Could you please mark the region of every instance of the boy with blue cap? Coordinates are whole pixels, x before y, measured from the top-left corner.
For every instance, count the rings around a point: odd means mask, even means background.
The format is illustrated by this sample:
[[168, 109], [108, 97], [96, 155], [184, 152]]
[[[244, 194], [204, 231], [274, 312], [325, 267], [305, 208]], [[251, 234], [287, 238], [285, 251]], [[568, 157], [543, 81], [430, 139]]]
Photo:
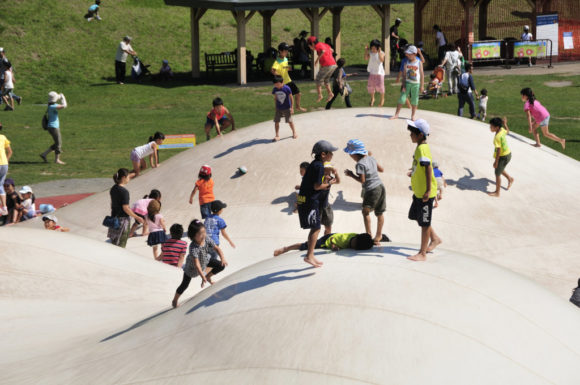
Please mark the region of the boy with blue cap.
[[363, 142], [357, 139], [353, 139], [348, 142], [344, 151], [349, 154], [352, 159], [357, 162], [355, 169], [356, 173], [350, 170], [345, 170], [345, 174], [362, 184], [362, 194], [363, 199], [362, 208], [362, 213], [366, 232], [372, 236], [371, 225], [370, 212], [374, 211], [377, 218], [377, 229], [376, 234], [373, 240], [376, 245], [380, 244], [382, 237], [382, 230], [384, 222], [383, 214], [386, 209], [386, 191], [384, 185], [379, 177], [378, 172], [385, 171], [367, 151]]
[[412, 169], [408, 174], [411, 178], [411, 184], [414, 195], [408, 216], [409, 219], [416, 220], [421, 228], [421, 247], [419, 253], [407, 259], [416, 261], [426, 261], [426, 252], [431, 252], [442, 242], [435, 232], [431, 225], [433, 205], [437, 192], [437, 182], [433, 171], [432, 162], [432, 157], [429, 146], [426, 141], [430, 128], [428, 123], [423, 119], [419, 119], [415, 121], [407, 120], [408, 128], [412, 142], [417, 144], [413, 159]]

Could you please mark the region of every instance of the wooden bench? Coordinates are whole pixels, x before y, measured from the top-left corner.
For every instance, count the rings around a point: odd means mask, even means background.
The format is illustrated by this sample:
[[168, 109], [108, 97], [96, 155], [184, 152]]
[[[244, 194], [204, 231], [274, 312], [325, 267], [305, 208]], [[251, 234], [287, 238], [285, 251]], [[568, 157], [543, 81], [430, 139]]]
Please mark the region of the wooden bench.
[[[212, 71], [212, 75], [214, 74], [216, 69], [237, 69], [237, 53], [234, 51], [230, 52], [224, 52], [216, 54], [211, 54], [205, 53], [206, 72], [208, 75], [210, 70]], [[247, 51], [246, 54], [247, 65], [247, 69], [250, 71], [256, 67], [251, 51]]]

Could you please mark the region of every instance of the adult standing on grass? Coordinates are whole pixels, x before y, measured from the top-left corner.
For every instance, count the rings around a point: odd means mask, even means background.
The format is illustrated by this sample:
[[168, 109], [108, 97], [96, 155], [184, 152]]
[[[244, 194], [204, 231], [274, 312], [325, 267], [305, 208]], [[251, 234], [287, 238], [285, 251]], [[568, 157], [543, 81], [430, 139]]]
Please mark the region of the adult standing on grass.
[[2, 99], [6, 104], [5, 111], [14, 111], [14, 100], [12, 96], [12, 92], [14, 88], [14, 76], [12, 71], [10, 62], [6, 63], [6, 68], [4, 72], [4, 80], [1, 86], [1, 91]]
[[[58, 111], [67, 107], [67, 102], [65, 96], [61, 93], [60, 95], [52, 90], [49, 94], [47, 111], [48, 121], [47, 129], [55, 142], [44, 152], [40, 154], [40, 156], [44, 162], [48, 162], [46, 158], [49, 153], [53, 151], [55, 152], [55, 163], [63, 165], [66, 164], [60, 158], [62, 141], [61, 138], [59, 118]], [[60, 99], [63, 104], [57, 104]]]
[[439, 25], [435, 24], [432, 29], [436, 31], [436, 44], [438, 51], [438, 62], [442, 62], [445, 56], [445, 48], [447, 44], [447, 42], [446, 38]]
[[390, 27], [390, 50], [391, 54], [390, 58], [391, 58], [390, 68], [395, 70], [399, 48], [399, 42], [400, 38], [398, 28], [402, 22], [400, 18], [397, 18], [394, 25]]
[[443, 60], [440, 65], [440, 67], [445, 67], [445, 71], [447, 75], [449, 90], [449, 94], [458, 94], [458, 80], [461, 73], [461, 61], [462, 53], [458, 50], [454, 44], [450, 44]]
[[116, 229], [112, 227], [109, 228], [107, 236], [111, 240], [112, 244], [120, 247], [125, 248], [129, 234], [130, 226], [130, 217], [134, 218], [136, 222], [143, 223], [143, 219], [134, 213], [129, 206], [130, 198], [129, 192], [125, 187], [128, 183], [130, 179], [129, 170], [125, 168], [121, 168], [114, 174], [113, 178], [115, 185], [110, 189], [111, 205], [111, 216], [118, 219], [119, 223], [119, 227]]
[[[0, 83], [1, 85], [4, 81], [4, 74], [5, 70], [9, 67], [6, 66], [11, 63], [10, 62], [6, 56], [4, 48], [0, 47]], [[11, 91], [10, 96], [20, 105], [22, 101], [22, 97], [18, 96], [12, 92]], [[11, 70], [14, 74], [14, 69], [12, 65]]]
[[126, 61], [128, 55], [137, 56], [137, 54], [132, 48], [130, 43], [133, 39], [129, 36], [125, 36], [118, 46], [115, 61], [115, 68], [116, 78], [117, 84], [124, 84], [125, 80], [126, 70]]
[[479, 97], [473, 80], [472, 73], [472, 65], [469, 63], [465, 63], [465, 72], [460, 75], [458, 82], [458, 116], [463, 116], [463, 110], [466, 102], [468, 103], [470, 115], [471, 120], [475, 117], [475, 106], [473, 96], [473, 92], [477, 98]]
[[312, 51], [316, 50], [318, 56], [314, 64], [320, 63], [320, 68], [316, 78], [316, 87], [318, 95], [317, 102], [321, 101], [323, 97], [321, 87], [324, 84], [328, 93], [327, 102], [331, 100], [334, 95], [330, 87], [330, 78], [332, 74], [337, 67], [336, 62], [332, 55], [333, 51], [331, 47], [324, 43], [318, 41], [316, 36], [309, 36], [308, 41], [309, 47]]
[[[11, 143], [5, 136], [0, 134], [0, 216], [4, 216], [8, 214], [7, 206], [6, 201], [6, 193], [4, 189], [4, 182], [8, 171], [8, 167], [9, 161], [13, 153], [10, 145]], [[0, 122], [0, 130], [2, 130], [2, 125]]]

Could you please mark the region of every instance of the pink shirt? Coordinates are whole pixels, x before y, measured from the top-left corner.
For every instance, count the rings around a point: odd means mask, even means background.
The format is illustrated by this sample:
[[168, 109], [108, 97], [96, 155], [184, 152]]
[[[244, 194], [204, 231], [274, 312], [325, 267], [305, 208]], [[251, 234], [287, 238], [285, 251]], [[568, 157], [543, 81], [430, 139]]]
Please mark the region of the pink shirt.
[[147, 210], [148, 204], [154, 199], [147, 198], [146, 198], [138, 200], [133, 206], [132, 209], [135, 213], [145, 216], [147, 215]]
[[524, 111], [530, 111], [531, 114], [535, 121], [538, 123], [542, 122], [543, 120], [550, 116], [550, 115], [546, 108], [543, 106], [541, 104], [538, 100], [535, 100], [533, 105], [530, 104], [527, 100], [524, 105]]
[[164, 229], [161, 225], [161, 219], [163, 218], [161, 214], [156, 214], [154, 218], [156, 218], [154, 222], [151, 221], [147, 215], [146, 219], [148, 227], [150, 232], [161, 231]]

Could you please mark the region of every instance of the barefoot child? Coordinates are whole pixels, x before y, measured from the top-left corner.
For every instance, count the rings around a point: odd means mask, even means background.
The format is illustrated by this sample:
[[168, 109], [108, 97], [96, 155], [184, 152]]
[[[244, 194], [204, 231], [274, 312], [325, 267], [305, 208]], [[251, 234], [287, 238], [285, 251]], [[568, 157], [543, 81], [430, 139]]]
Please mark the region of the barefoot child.
[[[182, 281], [180, 285], [177, 289], [172, 302], [174, 308], [178, 306], [178, 299], [188, 287], [191, 279], [200, 276], [202, 280], [201, 287], [203, 288], [206, 282], [213, 284], [212, 276], [222, 271], [228, 264], [222, 251], [206, 233], [206, 229], [201, 221], [194, 219], [190, 224], [188, 228], [188, 236], [191, 240], [189, 248], [189, 253], [187, 257]], [[220, 260], [211, 258], [213, 250], [219, 255]]]
[[281, 76], [275, 76], [273, 81], [274, 85], [272, 92], [275, 103], [275, 116], [274, 120], [275, 124], [275, 137], [272, 141], [279, 141], [280, 137], [279, 136], [280, 122], [282, 117], [284, 117], [286, 123], [289, 123], [294, 139], [298, 138], [297, 137], [292, 117], [294, 113], [294, 108], [293, 110], [294, 102], [292, 92], [289, 86], [283, 84], [283, 80]]
[[180, 239], [183, 237], [183, 227], [179, 224], [173, 224], [170, 229], [171, 238], [166, 240], [161, 247], [161, 255], [156, 259], [168, 264], [182, 269], [185, 255], [187, 251], [187, 242]]
[[152, 200], [149, 204], [148, 203], [146, 220], [149, 231], [149, 235], [147, 241], [148, 246], [153, 247], [153, 255], [156, 260], [159, 258], [158, 249], [159, 251], [159, 245], [164, 243], [166, 240], [166, 228], [164, 219], [162, 215], [160, 214], [161, 204], [158, 200]]
[[395, 115], [389, 119], [397, 119], [399, 115], [401, 107], [405, 102], [408, 96], [410, 97], [412, 114], [411, 120], [415, 120], [416, 111], [418, 106], [419, 94], [423, 93], [424, 83], [424, 78], [423, 65], [421, 61], [417, 56], [417, 48], [411, 44], [405, 51], [407, 61], [404, 66], [402, 84], [401, 95], [398, 102]]
[[321, 85], [324, 84], [327, 91], [327, 102], [331, 100], [334, 95], [330, 87], [330, 78], [336, 67], [336, 62], [333, 56], [333, 49], [328, 44], [320, 42], [317, 40], [316, 36], [310, 36], [307, 40], [310, 50], [317, 53], [314, 65], [321, 64], [315, 81], [318, 96], [316, 102], [320, 102], [323, 98]]
[[426, 142], [426, 139], [429, 134], [429, 125], [423, 118], [416, 121], [407, 120], [408, 128], [412, 142], [417, 144], [414, 155], [412, 169], [408, 174], [411, 178], [411, 182], [413, 193], [413, 201], [409, 213], [408, 218], [412, 220], [416, 220], [421, 228], [421, 245], [419, 253], [408, 258], [417, 262], [426, 260], [426, 253], [432, 251], [442, 242], [435, 232], [431, 225], [433, 204], [434, 199], [437, 193], [437, 184], [432, 167], [432, 158], [429, 146]]
[[271, 67], [271, 71], [273, 75], [277, 75], [282, 77], [284, 85], [286, 85], [290, 88], [295, 100], [296, 104], [296, 109], [299, 111], [305, 112], [306, 108], [302, 108], [300, 103], [301, 97], [300, 91], [298, 87], [295, 82], [293, 82], [289, 75], [290, 66], [287, 58], [288, 54], [290, 48], [287, 43], [283, 42], [278, 45], [278, 57]]
[[[223, 202], [219, 200], [214, 200], [211, 204], [211, 214], [205, 218], [204, 224], [207, 233], [218, 247], [220, 244], [220, 232], [225, 239], [229, 242], [232, 248], [235, 248], [235, 245], [227, 233], [226, 230], [227, 225], [223, 218], [220, 216], [227, 205]], [[212, 255], [212, 258], [218, 256]]]
[[362, 207], [362, 213], [366, 232], [372, 236], [370, 213], [373, 210], [377, 218], [377, 228], [374, 240], [376, 246], [380, 244], [382, 237], [382, 230], [384, 222], [384, 218], [383, 214], [386, 209], [386, 191], [384, 185], [379, 177], [378, 172], [383, 172], [384, 170], [368, 152], [365, 147], [363, 142], [357, 139], [351, 139], [344, 150], [356, 162], [355, 173], [350, 170], [345, 170], [345, 174], [362, 184], [362, 194], [363, 198]]
[[507, 132], [503, 127], [502, 119], [495, 117], [490, 120], [490, 130], [495, 133], [493, 142], [494, 146], [494, 162], [493, 166], [495, 170], [496, 182], [496, 188], [495, 192], [487, 193], [491, 196], [499, 197], [501, 188], [501, 177], [502, 175], [507, 178], [508, 182], [507, 190], [509, 190], [514, 180], [505, 170], [507, 165], [511, 159], [511, 151], [508, 145], [506, 136]]
[[213, 192], [214, 182], [212, 178], [212, 171], [210, 165], [203, 165], [200, 169], [198, 176], [198, 180], [196, 181], [195, 186], [191, 193], [189, 200], [189, 204], [193, 204], [193, 199], [197, 191], [199, 190], [199, 198], [200, 212], [203, 220], [211, 214], [211, 203], [216, 199]]
[[217, 97], [212, 101], [212, 109], [208, 113], [206, 119], [206, 123], [204, 127], [206, 135], [206, 140], [210, 140], [211, 138], [210, 132], [212, 127], [214, 126], [216, 127], [217, 135], [220, 136], [222, 131], [231, 126], [232, 127], [232, 131], [235, 130], [235, 124], [234, 119], [229, 110], [225, 107], [221, 98]]
[[367, 90], [371, 96], [370, 105], [372, 107], [375, 101], [375, 92], [379, 93], [381, 97], [379, 107], [382, 107], [384, 103], [384, 95], [385, 91], [384, 82], [384, 66], [385, 54], [381, 49], [381, 45], [379, 40], [375, 39], [370, 42], [370, 51], [368, 46], [365, 47], [365, 53], [364, 57], [367, 62], [368, 60], [367, 71], [369, 72], [369, 76], [367, 84]]
[[[309, 162], [303, 162], [300, 164], [299, 171], [301, 178], [303, 178], [306, 172], [306, 171], [310, 164]], [[295, 194], [297, 200], [299, 194], [300, 184], [299, 184], [295, 186]], [[293, 212], [296, 213], [297, 211], [297, 202], [294, 203], [294, 208]]]
[[323, 184], [324, 172], [324, 162], [330, 162], [333, 156], [333, 152], [337, 150], [331, 143], [325, 140], [320, 140], [313, 146], [312, 153], [315, 157], [313, 162], [311, 162], [302, 180], [298, 198], [298, 210], [301, 228], [310, 230], [308, 237], [308, 249], [305, 262], [317, 267], [322, 266], [322, 262], [315, 258], [314, 251], [321, 225], [321, 211], [323, 208], [321, 198], [321, 193], [325, 190], [329, 189], [332, 184], [336, 183], [335, 178]]
[[[334, 233], [332, 234], [327, 234], [316, 241], [315, 249], [329, 249], [336, 251], [343, 249], [366, 250], [371, 249], [374, 244], [372, 237], [367, 233], [363, 233], [359, 234], [355, 233]], [[304, 251], [308, 249], [308, 242], [298, 243], [277, 249], [273, 252], [275, 257], [287, 252], [294, 250], [299, 250]]]
[[[141, 236], [145, 236], [149, 234], [147, 223], [144, 218], [147, 216], [147, 208], [149, 204], [152, 200], [156, 200], [160, 202], [161, 198], [161, 194], [159, 190], [153, 188], [150, 193], [142, 198], [135, 202], [131, 208], [134, 213], [139, 217], [143, 219], [143, 230]], [[131, 229], [129, 234], [129, 238], [134, 237], [139, 224], [136, 220]]]
[[550, 115], [546, 108], [537, 100], [531, 88], [525, 88], [521, 90], [521, 98], [524, 103], [524, 110], [527, 114], [529, 129], [529, 133], [533, 132], [534, 138], [536, 142], [534, 146], [539, 148], [541, 145], [538, 131], [538, 127], [541, 129], [544, 136], [560, 143], [563, 149], [565, 149], [566, 140], [559, 137], [549, 132], [549, 127]]
[[150, 136], [147, 144], [137, 147], [132, 150], [130, 158], [133, 164], [133, 169], [131, 172], [131, 178], [139, 176], [141, 170], [145, 170], [147, 167], [145, 159], [149, 157], [151, 168], [155, 168], [159, 166], [158, 157], [158, 151], [157, 153], [158, 146], [162, 144], [165, 138], [164, 134], [160, 132], [156, 132], [153, 136]]

